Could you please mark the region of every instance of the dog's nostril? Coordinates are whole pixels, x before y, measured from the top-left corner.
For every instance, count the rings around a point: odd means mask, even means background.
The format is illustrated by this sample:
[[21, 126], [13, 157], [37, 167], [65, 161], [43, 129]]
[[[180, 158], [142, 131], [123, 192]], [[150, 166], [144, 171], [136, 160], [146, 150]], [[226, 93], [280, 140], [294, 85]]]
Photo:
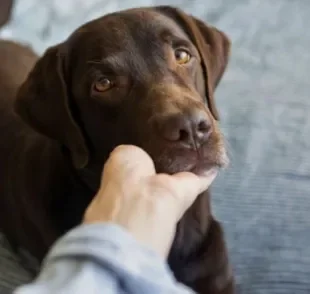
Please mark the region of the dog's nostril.
[[187, 131], [183, 129], [182, 128], [179, 132], [179, 136], [178, 140], [180, 141], [184, 141], [183, 142], [188, 140], [190, 136], [188, 132], [189, 131]]
[[176, 143], [181, 144], [180, 146], [186, 146], [192, 148], [196, 148], [205, 142], [208, 138], [211, 132], [211, 123], [209, 118], [205, 112], [197, 110], [193, 110], [192, 112], [185, 114], [180, 113], [180, 114], [168, 116], [169, 117], [162, 117], [156, 120], [157, 129], [161, 137], [168, 141]]
[[210, 123], [206, 120], [202, 120], [198, 125], [197, 129], [199, 132], [203, 132], [211, 130], [210, 129]]

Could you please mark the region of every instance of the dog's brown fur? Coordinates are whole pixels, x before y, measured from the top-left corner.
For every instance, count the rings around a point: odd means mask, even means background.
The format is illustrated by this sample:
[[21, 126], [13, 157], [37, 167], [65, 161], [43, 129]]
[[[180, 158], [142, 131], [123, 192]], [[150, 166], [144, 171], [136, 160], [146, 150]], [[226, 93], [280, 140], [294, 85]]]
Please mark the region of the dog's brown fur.
[[1, 0], [0, 3], [0, 28], [6, 24], [10, 20], [12, 12], [13, 4], [13, 0]]
[[[0, 173], [0, 228], [9, 238], [11, 242], [25, 247], [41, 260], [51, 244], [63, 233], [79, 223], [86, 207], [98, 187], [102, 168], [111, 150], [119, 144], [135, 144], [146, 150], [154, 160], [157, 171], [171, 173], [183, 170], [197, 171], [224, 164], [226, 159], [221, 135], [216, 122], [218, 115], [214, 102], [213, 93], [227, 65], [230, 43], [224, 33], [175, 8], [163, 6], [159, 7], [134, 9], [111, 14], [83, 25], [64, 42], [47, 50], [33, 68], [36, 57], [25, 48], [3, 42], [0, 46], [1, 60], [7, 46], [11, 48], [6, 63], [0, 65], [0, 88], [1, 92], [0, 109], [0, 130], [2, 138], [0, 145], [1, 166]], [[211, 215], [208, 192], [204, 192], [196, 201], [179, 223], [174, 243], [168, 261], [177, 279], [191, 287], [199, 293], [212, 294], [234, 294], [234, 284], [221, 228], [218, 222]], [[175, 135], [175, 125], [194, 124], [197, 119], [202, 120], [204, 129], [200, 130], [206, 138], [198, 142], [194, 137], [173, 139]], [[179, 65], [173, 52], [179, 48], [189, 51], [192, 57], [188, 64]], [[110, 90], [100, 91], [103, 76], [114, 82]], [[31, 70], [30, 74], [23, 83], [25, 76]], [[17, 95], [14, 93], [22, 83]]]

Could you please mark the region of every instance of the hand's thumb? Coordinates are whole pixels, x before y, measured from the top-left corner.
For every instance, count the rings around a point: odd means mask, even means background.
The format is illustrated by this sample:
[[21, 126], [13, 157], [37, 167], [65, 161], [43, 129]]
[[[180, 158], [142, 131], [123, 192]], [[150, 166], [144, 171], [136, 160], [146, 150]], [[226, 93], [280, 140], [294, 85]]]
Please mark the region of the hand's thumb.
[[152, 175], [155, 174], [155, 169], [154, 164], [150, 156], [142, 149], [136, 146], [132, 145], [118, 145], [111, 153], [104, 167], [104, 173], [107, 174], [113, 173], [114, 177], [129, 177], [127, 178], [135, 177], [139, 178], [139, 177]]
[[181, 212], [182, 216], [185, 212], [193, 203], [199, 194], [207, 190], [217, 176], [218, 172], [216, 169], [212, 169], [207, 173], [202, 176], [199, 176], [189, 172], [183, 172], [173, 175], [174, 180], [175, 178], [178, 195], [181, 199], [184, 204], [183, 211]]

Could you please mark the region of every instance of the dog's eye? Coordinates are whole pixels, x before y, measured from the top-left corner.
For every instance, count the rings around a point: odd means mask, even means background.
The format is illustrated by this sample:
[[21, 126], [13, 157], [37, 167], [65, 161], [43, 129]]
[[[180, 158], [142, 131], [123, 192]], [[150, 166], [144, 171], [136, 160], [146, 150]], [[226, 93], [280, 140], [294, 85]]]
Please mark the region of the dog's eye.
[[175, 51], [175, 57], [178, 63], [181, 64], [185, 64], [189, 62], [191, 58], [191, 56], [188, 52], [183, 49], [178, 49], [176, 50]]
[[101, 78], [96, 81], [95, 81], [94, 85], [94, 89], [99, 92], [103, 92], [109, 90], [113, 85], [113, 83], [107, 78]]

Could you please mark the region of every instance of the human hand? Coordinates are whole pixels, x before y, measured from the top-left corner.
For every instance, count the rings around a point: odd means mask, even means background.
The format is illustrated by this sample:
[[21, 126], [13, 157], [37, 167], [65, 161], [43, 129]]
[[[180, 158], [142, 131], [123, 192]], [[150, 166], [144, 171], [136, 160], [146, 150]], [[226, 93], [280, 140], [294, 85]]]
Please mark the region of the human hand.
[[161, 174], [156, 174], [154, 163], [148, 154], [138, 147], [129, 145], [123, 145], [114, 149], [104, 167], [101, 184], [99, 190], [87, 209], [84, 216], [84, 223], [108, 222], [112, 222], [121, 226], [126, 229], [139, 241], [150, 248], [156, 251], [165, 258], [168, 255], [175, 233], [177, 223], [199, 194], [206, 190], [216, 177], [217, 173], [216, 169], [210, 171], [201, 177], [189, 172], [181, 172], [173, 175]]

